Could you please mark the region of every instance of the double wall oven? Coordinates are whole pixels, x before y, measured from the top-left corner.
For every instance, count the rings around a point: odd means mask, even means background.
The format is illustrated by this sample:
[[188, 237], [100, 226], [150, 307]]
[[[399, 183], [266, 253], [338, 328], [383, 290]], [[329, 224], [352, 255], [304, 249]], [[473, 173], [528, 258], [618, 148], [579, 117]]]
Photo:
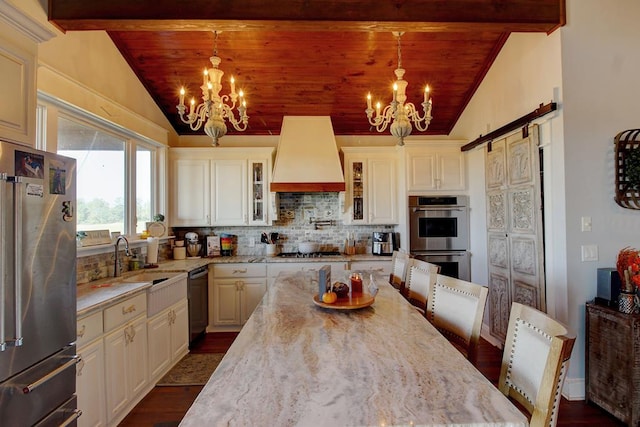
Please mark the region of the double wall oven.
[[455, 196], [409, 196], [409, 220], [410, 252], [414, 257], [441, 266], [441, 274], [470, 281], [469, 230], [469, 217], [468, 196], [462, 195]]

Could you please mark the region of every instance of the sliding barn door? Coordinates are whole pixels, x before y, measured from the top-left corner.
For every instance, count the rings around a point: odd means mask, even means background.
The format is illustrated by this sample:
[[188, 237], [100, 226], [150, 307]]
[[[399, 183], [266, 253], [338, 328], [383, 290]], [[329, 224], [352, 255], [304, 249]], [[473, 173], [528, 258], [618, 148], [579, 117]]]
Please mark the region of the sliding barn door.
[[526, 137], [519, 133], [494, 142], [487, 146], [486, 159], [487, 230], [489, 275], [489, 310], [491, 335], [505, 341], [511, 305], [514, 301], [537, 308], [544, 311], [546, 306], [544, 275], [544, 258], [542, 219], [542, 204], [538, 147], [538, 126], [531, 126]]

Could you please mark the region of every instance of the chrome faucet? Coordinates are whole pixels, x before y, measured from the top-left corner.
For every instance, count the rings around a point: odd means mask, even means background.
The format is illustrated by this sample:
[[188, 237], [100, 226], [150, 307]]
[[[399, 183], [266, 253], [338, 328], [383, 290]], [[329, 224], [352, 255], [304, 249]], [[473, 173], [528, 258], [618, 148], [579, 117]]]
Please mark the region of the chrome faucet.
[[119, 235], [116, 240], [115, 245], [115, 251], [114, 258], [115, 256], [114, 269], [114, 277], [116, 277], [120, 276], [119, 260], [118, 251], [118, 247], [121, 240], [125, 240], [125, 252], [126, 256], [130, 256], [129, 248], [129, 244], [127, 238], [123, 235]]

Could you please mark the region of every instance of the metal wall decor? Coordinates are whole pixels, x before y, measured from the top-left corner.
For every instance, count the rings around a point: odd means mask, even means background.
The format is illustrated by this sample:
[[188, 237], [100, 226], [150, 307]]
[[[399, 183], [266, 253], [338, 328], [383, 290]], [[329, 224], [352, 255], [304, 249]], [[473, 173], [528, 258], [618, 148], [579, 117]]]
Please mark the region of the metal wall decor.
[[615, 183], [615, 195], [614, 199], [617, 204], [624, 208], [640, 210], [640, 129], [630, 129], [618, 133], [615, 138], [615, 160], [616, 164]]

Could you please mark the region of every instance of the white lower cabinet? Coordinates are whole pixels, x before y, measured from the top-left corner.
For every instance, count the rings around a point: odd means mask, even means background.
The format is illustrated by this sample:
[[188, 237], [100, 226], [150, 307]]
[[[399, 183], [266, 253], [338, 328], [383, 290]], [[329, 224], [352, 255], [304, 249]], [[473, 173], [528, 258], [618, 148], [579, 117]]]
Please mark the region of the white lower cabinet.
[[99, 311], [87, 316], [79, 317], [77, 321], [77, 337], [76, 342], [78, 355], [80, 360], [76, 367], [76, 393], [78, 397], [78, 409], [82, 411], [82, 415], [78, 420], [78, 425], [82, 427], [89, 426], [94, 427], [107, 425], [105, 390], [104, 353], [103, 328], [103, 312]]
[[235, 263], [233, 264], [217, 264], [212, 267], [213, 273], [210, 277], [212, 288], [210, 306], [212, 310], [211, 317], [214, 330], [232, 329], [244, 325], [265, 294], [266, 290], [266, 274], [265, 263]]
[[105, 336], [105, 360], [107, 416], [110, 425], [119, 422], [138, 401], [136, 397], [142, 393], [148, 383], [147, 354], [147, 320], [144, 312], [140, 316], [113, 331]]
[[154, 383], [188, 352], [188, 305], [186, 299], [179, 302], [157, 314], [148, 320], [147, 327], [148, 338], [149, 370], [149, 378]]
[[[138, 293], [122, 301], [86, 316], [79, 317], [77, 323], [77, 352], [82, 360], [76, 365], [76, 391], [78, 398], [78, 407], [83, 413], [78, 422], [78, 426], [117, 426], [133, 407], [150, 391], [157, 381], [173, 367], [188, 352], [189, 334], [188, 301], [186, 297], [186, 275], [184, 280], [174, 282], [169, 286], [158, 286]], [[146, 299], [155, 291], [154, 298]]]
[[78, 420], [79, 427], [90, 426], [94, 427], [103, 426], [107, 425], [106, 414], [105, 385], [104, 366], [104, 343], [101, 335], [100, 338], [78, 349], [77, 352], [81, 360], [76, 367], [76, 393], [78, 397], [78, 409], [82, 410], [82, 415]]

